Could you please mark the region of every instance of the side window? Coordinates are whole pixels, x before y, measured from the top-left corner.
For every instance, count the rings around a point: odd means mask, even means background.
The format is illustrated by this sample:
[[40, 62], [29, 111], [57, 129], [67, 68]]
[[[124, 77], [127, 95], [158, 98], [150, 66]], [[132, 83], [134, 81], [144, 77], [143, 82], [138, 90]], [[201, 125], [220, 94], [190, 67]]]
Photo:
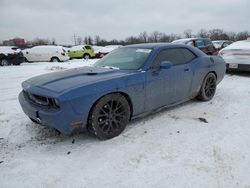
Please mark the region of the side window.
[[189, 50], [185, 48], [174, 48], [172, 49], [168, 49], [161, 51], [155, 59], [151, 67], [151, 68], [156, 69], [154, 68], [159, 68], [161, 62], [164, 61], [169, 61], [173, 63], [175, 65], [185, 64], [190, 62], [191, 61], [197, 57]]
[[204, 39], [205, 46], [211, 45], [213, 43], [211, 41], [206, 39], [205, 41]]
[[205, 47], [205, 44], [203, 40], [196, 40], [195, 42], [195, 46], [198, 48], [202, 48]]
[[88, 50], [91, 50], [91, 47], [90, 46], [86, 46], [84, 47]]

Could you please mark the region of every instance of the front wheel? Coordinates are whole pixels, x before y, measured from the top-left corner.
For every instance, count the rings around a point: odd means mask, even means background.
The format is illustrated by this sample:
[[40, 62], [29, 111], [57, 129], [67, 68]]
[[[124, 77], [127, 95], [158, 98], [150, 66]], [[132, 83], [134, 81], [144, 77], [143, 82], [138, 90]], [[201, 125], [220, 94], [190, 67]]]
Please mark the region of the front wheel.
[[200, 90], [199, 95], [196, 97], [200, 100], [204, 101], [208, 101], [212, 99], [215, 94], [216, 90], [216, 85], [217, 79], [214, 73], [211, 73], [207, 74], [207, 75], [203, 81], [203, 83]]
[[90, 55], [89, 54], [85, 54], [84, 53], [83, 58], [86, 60], [90, 59]]
[[0, 62], [0, 66], [8, 66], [9, 64], [7, 60], [5, 59], [1, 59]]
[[119, 94], [110, 94], [101, 98], [93, 108], [89, 116], [89, 123], [88, 127], [89, 131], [95, 134], [98, 138], [103, 140], [106, 139], [110, 139], [119, 135], [125, 128], [130, 118], [130, 108], [129, 104], [127, 100], [123, 95]]
[[52, 57], [51, 60], [51, 62], [59, 62], [60, 60], [56, 57]]

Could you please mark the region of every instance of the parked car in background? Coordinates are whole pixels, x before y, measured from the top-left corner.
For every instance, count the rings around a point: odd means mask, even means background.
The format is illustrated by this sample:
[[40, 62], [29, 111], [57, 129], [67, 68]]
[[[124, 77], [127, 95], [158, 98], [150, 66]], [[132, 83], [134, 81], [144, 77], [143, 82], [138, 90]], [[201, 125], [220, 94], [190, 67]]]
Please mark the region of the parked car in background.
[[111, 48], [100, 46], [92, 46], [94, 50], [95, 54], [95, 58], [101, 58], [108, 54], [110, 52], [114, 50], [115, 49]]
[[26, 61], [31, 62], [49, 62], [47, 61], [56, 62], [65, 61], [69, 60], [69, 55], [68, 57], [66, 50], [61, 46], [46, 45], [42, 46], [36, 46], [29, 49], [27, 49], [23, 50], [23, 53], [26, 59]]
[[0, 66], [17, 65], [21, 65], [19, 64], [23, 63], [25, 58], [24, 58], [23, 54], [19, 48], [11, 46], [0, 46]]
[[123, 46], [121, 45], [109, 45], [105, 46], [105, 47], [113, 50], [119, 48]]
[[215, 41], [212, 41], [212, 42], [214, 46], [217, 50], [218, 51], [224, 48], [233, 43], [233, 41], [225, 40], [219, 40]]
[[87, 45], [77, 45], [79, 46], [75, 46], [71, 47], [68, 51], [68, 54], [70, 58], [82, 58], [86, 59], [93, 58], [95, 57], [95, 53], [93, 48], [91, 47], [93, 46]]
[[223, 78], [226, 70], [225, 62], [221, 57], [215, 56], [208, 56], [198, 49], [188, 45], [172, 44], [162, 44], [142, 44], [126, 46], [115, 50], [96, 62], [93, 67], [85, 67], [47, 74], [32, 78], [22, 83], [23, 90], [19, 95], [19, 100], [25, 114], [33, 121], [40, 124], [54, 128], [65, 134], [71, 133], [77, 129], [86, 129], [101, 139], [108, 139], [119, 135], [125, 128], [130, 119], [138, 117], [153, 112], [157, 109], [182, 103], [193, 98], [197, 98], [203, 101], [208, 101], [212, 99], [216, 91], [216, 87]]
[[173, 43], [178, 44], [182, 44], [191, 45], [198, 48], [199, 49], [208, 55], [217, 55], [218, 52], [214, 46], [210, 39], [206, 38], [186, 38], [184, 39], [179, 39], [172, 42]]
[[218, 55], [222, 57], [225, 61], [227, 65], [227, 70], [249, 71], [250, 71], [250, 40], [243, 40], [245, 41], [240, 41], [233, 43], [230, 45], [219, 51]]

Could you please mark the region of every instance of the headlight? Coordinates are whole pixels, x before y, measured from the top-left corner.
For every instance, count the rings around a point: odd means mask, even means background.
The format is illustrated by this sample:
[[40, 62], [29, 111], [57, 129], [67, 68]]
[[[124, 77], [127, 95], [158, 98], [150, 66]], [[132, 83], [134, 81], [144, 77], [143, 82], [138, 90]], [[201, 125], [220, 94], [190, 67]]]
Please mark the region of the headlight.
[[54, 99], [53, 101], [56, 107], [60, 107], [60, 103], [58, 99]]
[[49, 104], [50, 107], [55, 108], [59, 108], [60, 107], [60, 103], [58, 99], [52, 98], [48, 98]]

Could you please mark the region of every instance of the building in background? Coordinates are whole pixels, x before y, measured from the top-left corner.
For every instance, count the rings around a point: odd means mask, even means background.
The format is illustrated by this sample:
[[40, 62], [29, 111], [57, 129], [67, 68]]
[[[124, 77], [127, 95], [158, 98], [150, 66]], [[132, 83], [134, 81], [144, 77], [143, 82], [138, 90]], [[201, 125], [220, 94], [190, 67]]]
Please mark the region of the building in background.
[[8, 40], [3, 41], [3, 45], [6, 46], [16, 46], [20, 48], [24, 48], [26, 45], [25, 40], [22, 38], [20, 38], [16, 37], [16, 38]]

